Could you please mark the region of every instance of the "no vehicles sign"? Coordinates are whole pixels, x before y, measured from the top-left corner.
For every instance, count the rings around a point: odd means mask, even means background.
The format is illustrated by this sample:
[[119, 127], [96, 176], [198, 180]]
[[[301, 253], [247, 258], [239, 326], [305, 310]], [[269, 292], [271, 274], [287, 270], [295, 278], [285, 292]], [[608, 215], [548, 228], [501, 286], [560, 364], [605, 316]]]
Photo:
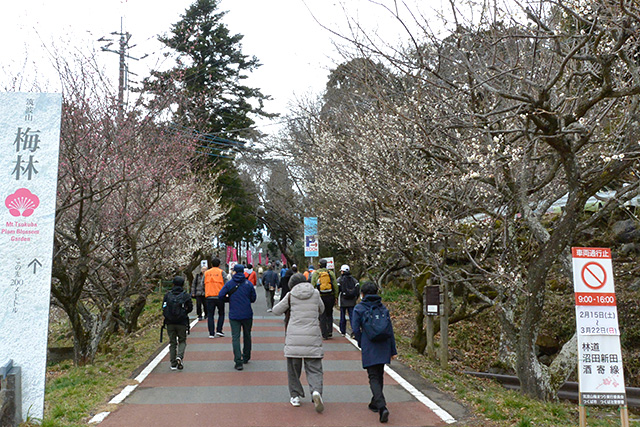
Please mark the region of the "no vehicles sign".
[[619, 334], [618, 319], [610, 248], [572, 248], [577, 331], [578, 335], [579, 388], [582, 404], [587, 405], [626, 405], [626, 397]]

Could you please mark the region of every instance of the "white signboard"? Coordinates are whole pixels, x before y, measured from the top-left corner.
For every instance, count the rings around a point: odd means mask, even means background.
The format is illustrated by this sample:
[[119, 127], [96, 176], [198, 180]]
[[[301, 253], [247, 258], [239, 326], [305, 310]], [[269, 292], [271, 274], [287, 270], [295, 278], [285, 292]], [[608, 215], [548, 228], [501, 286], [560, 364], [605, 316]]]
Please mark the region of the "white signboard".
[[573, 262], [573, 272], [578, 340], [579, 374], [579, 389], [583, 405], [626, 405], [626, 399], [620, 343], [617, 311], [610, 249], [604, 248], [572, 248]]
[[208, 261], [206, 260], [202, 260], [201, 263], [201, 268], [203, 269], [207, 269], [208, 267]]
[[0, 264], [6, 284], [0, 288], [0, 366], [11, 360], [22, 369], [22, 418], [29, 416], [39, 418], [43, 417], [47, 341], [51, 278], [61, 113], [61, 95], [36, 93], [0, 93], [0, 195], [2, 203], [0, 207]]
[[327, 258], [323, 258], [327, 261], [327, 269], [331, 270], [335, 269], [335, 265], [334, 258], [332, 257], [325, 257]]

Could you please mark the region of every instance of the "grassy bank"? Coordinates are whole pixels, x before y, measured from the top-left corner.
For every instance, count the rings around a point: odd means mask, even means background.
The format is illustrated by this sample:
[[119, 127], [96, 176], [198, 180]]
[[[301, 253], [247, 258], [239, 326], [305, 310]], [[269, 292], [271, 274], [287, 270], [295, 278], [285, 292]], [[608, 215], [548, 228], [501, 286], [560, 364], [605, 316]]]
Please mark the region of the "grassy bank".
[[[474, 414], [473, 419], [457, 425], [492, 427], [561, 427], [578, 426], [578, 405], [570, 402], [543, 402], [527, 398], [518, 392], [507, 390], [493, 381], [469, 376], [453, 370], [443, 370], [437, 362], [429, 361], [410, 346], [410, 339], [399, 336], [397, 342], [401, 361], [408, 365], [442, 390], [468, 406]], [[617, 407], [588, 407], [588, 427], [610, 427], [620, 425], [620, 415]], [[631, 426], [640, 426], [640, 419], [632, 415]]]
[[[86, 425], [88, 420], [97, 413], [115, 409], [109, 407], [108, 401], [126, 385], [134, 384], [133, 375], [160, 347], [159, 338], [161, 319], [161, 306], [162, 295], [153, 293], [140, 318], [140, 329], [135, 333], [127, 336], [123, 335], [114, 336], [107, 345], [97, 356], [94, 364], [77, 368], [71, 361], [64, 361], [48, 367], [45, 391], [45, 412], [41, 426], [46, 427], [72, 427]], [[59, 328], [63, 325], [52, 325], [52, 328]], [[24, 425], [35, 425], [34, 421]]]

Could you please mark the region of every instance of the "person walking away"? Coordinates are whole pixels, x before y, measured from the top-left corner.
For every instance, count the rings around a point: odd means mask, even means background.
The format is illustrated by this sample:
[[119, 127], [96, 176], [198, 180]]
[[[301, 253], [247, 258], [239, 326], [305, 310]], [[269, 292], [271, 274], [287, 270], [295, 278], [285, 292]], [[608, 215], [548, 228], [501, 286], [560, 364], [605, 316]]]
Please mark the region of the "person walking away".
[[[219, 293], [219, 298], [223, 299], [228, 295], [229, 303], [229, 318], [232, 334], [232, 343], [234, 356], [235, 370], [243, 370], [243, 365], [249, 363], [251, 356], [251, 332], [253, 320], [253, 312], [251, 304], [256, 301], [256, 293], [255, 288], [252, 283], [248, 281], [244, 274], [244, 266], [239, 264], [233, 267], [235, 273], [230, 281], [228, 281]], [[240, 339], [241, 330], [243, 335], [243, 346], [241, 350]]]
[[319, 261], [319, 269], [315, 271], [312, 275], [311, 283], [314, 288], [318, 289], [325, 307], [324, 311], [320, 316], [320, 323], [323, 339], [328, 339], [332, 337], [333, 317], [333, 309], [337, 299], [338, 293], [338, 289], [335, 274], [332, 270], [327, 270], [327, 262], [324, 258]]
[[341, 265], [341, 275], [338, 279], [340, 314], [340, 321], [339, 325], [340, 333], [344, 336], [347, 332], [346, 324], [347, 326], [346, 317], [348, 316], [352, 332], [353, 330], [352, 320], [353, 318], [353, 311], [360, 293], [360, 286], [357, 279], [354, 278], [351, 274], [349, 265]]
[[170, 364], [171, 370], [182, 370], [184, 366], [183, 361], [186, 347], [187, 333], [189, 326], [189, 319], [188, 315], [193, 309], [193, 305], [190, 295], [184, 291], [184, 278], [180, 276], [176, 276], [173, 280], [173, 288], [165, 294], [162, 305], [165, 325], [169, 339], [170, 347]]
[[384, 365], [390, 363], [391, 359], [396, 357], [397, 353], [395, 339], [388, 309], [381, 303], [381, 298], [377, 293], [377, 286], [372, 282], [367, 282], [362, 285], [362, 300], [354, 309], [352, 322], [355, 338], [361, 348], [362, 366], [367, 370], [372, 397], [368, 406], [371, 411], [379, 413], [379, 421], [384, 424], [388, 421], [389, 413], [383, 391]]
[[289, 291], [289, 286], [288, 284], [292, 276], [297, 272], [297, 268], [293, 268], [291, 269], [287, 269], [284, 276], [280, 278], [280, 286], [281, 292], [280, 299], [282, 300], [286, 295]]
[[292, 276], [288, 285], [290, 290], [286, 297], [279, 302], [273, 309], [274, 314], [279, 315], [289, 312], [289, 320], [286, 328], [284, 354], [287, 359], [288, 384], [291, 404], [296, 407], [300, 406], [300, 399], [305, 397], [303, 386], [300, 381], [300, 377], [303, 364], [316, 412], [322, 412], [324, 408], [322, 396], [323, 390], [323, 378], [322, 359], [324, 355], [318, 315], [324, 311], [324, 306], [319, 293], [304, 277], [303, 273], [297, 273]]
[[198, 320], [202, 320], [207, 318], [207, 311], [205, 293], [204, 274], [208, 267], [201, 267], [201, 271], [194, 277], [191, 287], [191, 297], [196, 300], [196, 309]]
[[252, 264], [247, 264], [247, 268], [246, 268], [244, 273], [246, 278], [252, 283], [254, 287], [257, 286], [257, 275], [253, 268]]
[[264, 269], [260, 262], [257, 266], [257, 273], [258, 285], [262, 285], [262, 281], [264, 273]]
[[[209, 338], [221, 337], [225, 336], [223, 330], [225, 314], [225, 302], [219, 298], [219, 293], [226, 281], [226, 274], [220, 267], [220, 259], [214, 258], [212, 262], [212, 267], [205, 272], [204, 280], [205, 282], [205, 296], [207, 308], [207, 315]], [[214, 317], [216, 309], [218, 313], [217, 328]]]
[[303, 273], [305, 277], [306, 280], [310, 282], [312, 274], [315, 269], [313, 265], [310, 265], [307, 270]]
[[262, 280], [263, 285], [265, 290], [267, 305], [267, 312], [272, 312], [274, 304], [274, 298], [275, 292], [278, 286], [279, 280], [277, 274], [274, 270], [272, 265], [270, 265], [267, 270], [264, 274]]

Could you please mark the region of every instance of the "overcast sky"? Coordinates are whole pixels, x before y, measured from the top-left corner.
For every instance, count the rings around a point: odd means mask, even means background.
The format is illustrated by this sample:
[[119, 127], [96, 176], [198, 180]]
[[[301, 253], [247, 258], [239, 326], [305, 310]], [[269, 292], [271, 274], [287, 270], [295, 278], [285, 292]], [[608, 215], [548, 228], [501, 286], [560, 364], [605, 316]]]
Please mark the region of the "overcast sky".
[[[233, 33], [244, 34], [243, 53], [256, 56], [263, 65], [251, 75], [248, 84], [275, 98], [267, 105], [268, 111], [284, 114], [290, 102], [311, 93], [318, 94], [323, 90], [328, 73], [340, 59], [332, 42], [342, 43], [321, 25], [344, 34], [348, 33], [345, 14], [356, 18], [367, 30], [379, 32], [392, 45], [402, 31], [383, 8], [368, 0], [221, 0], [220, 9], [228, 11], [224, 21]], [[154, 38], [159, 34], [167, 32], [194, 0], [22, 0], [5, 2], [0, 19], [0, 35], [3, 45], [0, 51], [0, 83], [21, 72], [27, 75], [38, 74], [40, 81], [51, 80], [47, 88], [57, 89], [41, 46], [55, 41], [67, 47], [79, 47], [98, 50], [102, 44], [96, 40], [102, 37], [117, 38], [109, 33], [120, 31], [122, 18], [123, 30], [131, 34], [131, 44], [138, 45], [128, 52], [133, 57], [150, 56], [140, 61], [129, 61], [129, 70], [143, 77], [162, 60], [158, 54], [161, 45]], [[114, 53], [98, 52], [113, 80], [118, 81], [118, 56]], [[439, 5], [441, 0], [408, 0], [410, 4]], [[380, 0], [387, 4], [393, 4], [393, 0]], [[31, 89], [25, 84], [21, 90]], [[111, 49], [118, 49], [115, 42]]]

